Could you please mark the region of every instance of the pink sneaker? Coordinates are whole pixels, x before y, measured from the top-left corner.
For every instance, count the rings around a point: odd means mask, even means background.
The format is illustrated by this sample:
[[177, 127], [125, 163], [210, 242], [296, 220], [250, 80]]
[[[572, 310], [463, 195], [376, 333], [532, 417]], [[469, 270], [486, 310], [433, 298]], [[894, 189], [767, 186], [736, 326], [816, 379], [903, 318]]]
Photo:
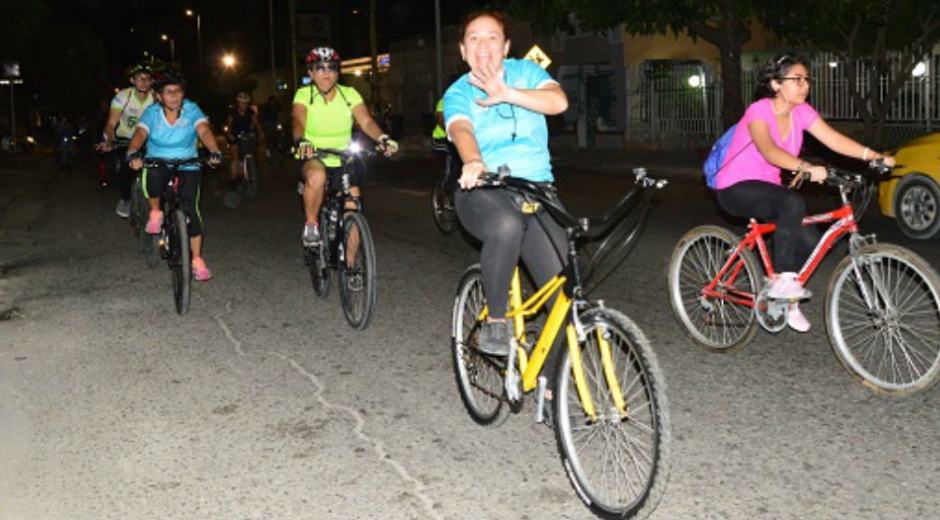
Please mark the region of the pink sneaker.
[[192, 270], [194, 277], [196, 281], [208, 281], [211, 277], [211, 273], [207, 268], [204, 261], [201, 257], [197, 257], [192, 260]]
[[792, 304], [789, 308], [787, 322], [788, 326], [792, 329], [798, 332], [806, 332], [810, 330], [811, 325], [801, 311], [798, 304]]
[[811, 295], [797, 279], [797, 274], [792, 272], [777, 273], [769, 283], [768, 294], [768, 298], [779, 299], [796, 300], [809, 298]]
[[160, 233], [163, 221], [163, 215], [162, 211], [156, 210], [150, 212], [149, 218], [148, 222], [146, 226], [146, 233], [151, 234], [158, 234]]

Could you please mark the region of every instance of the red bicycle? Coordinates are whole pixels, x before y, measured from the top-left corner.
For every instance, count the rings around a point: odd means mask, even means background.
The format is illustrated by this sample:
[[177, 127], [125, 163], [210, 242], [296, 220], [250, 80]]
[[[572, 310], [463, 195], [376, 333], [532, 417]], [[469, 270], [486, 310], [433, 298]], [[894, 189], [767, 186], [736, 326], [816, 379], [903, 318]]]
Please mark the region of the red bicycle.
[[[853, 192], [872, 189], [864, 175], [830, 167], [827, 183], [840, 189], [841, 206], [834, 210], [804, 218], [803, 226], [831, 223], [798, 274], [798, 280], [805, 285], [824, 257], [842, 237], [848, 236], [848, 254], [835, 268], [826, 291], [825, 310], [827, 334], [835, 354], [850, 374], [872, 389], [889, 394], [901, 394], [922, 391], [933, 385], [940, 374], [940, 280], [936, 271], [919, 255], [901, 246], [876, 242], [874, 235], [861, 236], [851, 200]], [[774, 273], [765, 237], [776, 229], [775, 223], [759, 223], [752, 220], [743, 239], [719, 226], [707, 225], [694, 228], [682, 237], [673, 251], [668, 270], [668, 285], [672, 309], [690, 337], [701, 346], [715, 352], [730, 352], [745, 346], [754, 336], [758, 323], [769, 332], [779, 332], [786, 326], [790, 300], [768, 298], [767, 281]], [[880, 162], [872, 162], [869, 167], [882, 175], [891, 169]]]

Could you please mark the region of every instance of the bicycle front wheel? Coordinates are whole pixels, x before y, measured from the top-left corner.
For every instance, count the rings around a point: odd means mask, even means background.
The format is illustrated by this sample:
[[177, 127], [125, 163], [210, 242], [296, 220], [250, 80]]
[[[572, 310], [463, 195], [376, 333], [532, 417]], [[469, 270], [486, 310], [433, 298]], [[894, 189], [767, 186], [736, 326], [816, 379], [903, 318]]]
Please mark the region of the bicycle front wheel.
[[439, 177], [433, 186], [431, 196], [432, 210], [435, 224], [442, 233], [446, 235], [450, 234], [457, 228], [457, 219], [453, 203], [453, 196], [448, 194], [444, 185], [444, 177]]
[[715, 295], [705, 295], [702, 290], [711, 283], [725, 264], [739, 241], [731, 232], [720, 227], [708, 225], [694, 228], [685, 234], [674, 248], [668, 268], [668, 291], [673, 312], [689, 336], [699, 345], [713, 352], [731, 352], [744, 346], [752, 339], [758, 324], [751, 305], [761, 286], [761, 270], [756, 258], [749, 250], [743, 250], [735, 263], [715, 288]]
[[890, 394], [914, 393], [928, 389], [935, 383], [940, 373], [940, 280], [935, 270], [921, 257], [905, 248], [891, 244], [872, 244], [861, 249], [857, 254], [844, 258], [837, 267], [829, 285], [826, 303], [827, 330], [832, 347], [845, 368], [865, 385], [877, 391]]
[[253, 199], [257, 197], [258, 185], [258, 174], [257, 161], [254, 155], [249, 155], [245, 157], [246, 185], [246, 194], [248, 198]]
[[178, 209], [170, 215], [171, 220], [168, 230], [169, 250], [168, 263], [171, 271], [175, 306], [178, 314], [183, 315], [187, 314], [190, 306], [192, 274], [191, 267], [191, 251], [185, 214], [182, 210]]
[[363, 330], [368, 327], [374, 315], [376, 307], [376, 264], [373, 239], [365, 218], [361, 213], [351, 212], [344, 218], [343, 248], [345, 256], [338, 267], [340, 297], [344, 313], [348, 322], [354, 329]]
[[498, 426], [508, 417], [509, 408], [504, 398], [504, 389], [503, 374], [505, 367], [505, 358], [497, 358], [482, 354], [478, 349], [481, 320], [486, 301], [483, 289], [480, 265], [474, 265], [465, 272], [460, 281], [455, 298], [452, 321], [452, 349], [456, 382], [463, 402], [470, 416], [476, 423], [486, 426]]
[[[641, 329], [626, 316], [610, 309], [592, 309], [580, 315], [585, 334], [580, 346], [585, 385], [596, 409], [596, 417], [587, 416], [574, 379], [575, 375], [569, 350], [558, 363], [555, 401], [556, 439], [565, 469], [576, 491], [596, 515], [607, 518], [645, 517], [656, 507], [665, 490], [671, 458], [671, 427], [666, 396], [666, 384], [652, 348]], [[617, 404], [618, 400], [624, 404], [622, 412]]]

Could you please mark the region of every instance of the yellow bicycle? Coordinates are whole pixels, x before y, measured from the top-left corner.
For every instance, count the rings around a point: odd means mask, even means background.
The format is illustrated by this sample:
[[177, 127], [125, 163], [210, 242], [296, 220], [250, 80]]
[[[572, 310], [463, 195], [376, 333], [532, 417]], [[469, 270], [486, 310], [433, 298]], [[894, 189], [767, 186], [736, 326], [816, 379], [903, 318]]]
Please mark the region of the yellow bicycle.
[[[514, 347], [508, 357], [487, 355], [478, 349], [480, 327], [488, 312], [479, 264], [470, 267], [463, 275], [457, 289], [452, 324], [452, 345], [456, 380], [465, 407], [475, 422], [489, 426], [499, 425], [511, 412], [521, 412], [524, 394], [534, 393], [536, 421], [552, 425], [564, 468], [581, 499], [596, 515], [606, 518], [645, 517], [656, 507], [665, 489], [669, 468], [671, 431], [664, 379], [655, 355], [643, 331], [630, 318], [598, 301], [586, 300], [585, 280], [596, 272], [582, 268], [577, 247], [583, 238], [604, 240], [586, 265], [593, 266], [598, 258], [628, 250], [637, 240], [653, 193], [666, 183], [649, 178], [644, 169], [635, 169], [636, 181], [632, 190], [603, 217], [593, 220], [573, 218], [552, 195], [533, 183], [510, 177], [490, 175], [484, 184], [510, 190], [524, 198], [522, 208], [548, 215], [565, 227], [570, 250], [564, 270], [526, 298], [518, 267], [511, 282], [507, 320], [512, 323]], [[539, 313], [555, 297], [547, 318]], [[639, 207], [643, 208], [638, 219], [626, 219]]]

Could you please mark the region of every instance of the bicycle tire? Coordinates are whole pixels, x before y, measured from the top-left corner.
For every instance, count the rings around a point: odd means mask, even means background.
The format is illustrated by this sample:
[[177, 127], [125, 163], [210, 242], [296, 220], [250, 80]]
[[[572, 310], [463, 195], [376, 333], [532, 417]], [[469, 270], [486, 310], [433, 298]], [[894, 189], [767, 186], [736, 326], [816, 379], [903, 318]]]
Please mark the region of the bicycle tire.
[[[758, 322], [752, 307], [718, 298], [705, 298], [702, 294], [703, 288], [712, 281], [740, 240], [729, 231], [717, 226], [707, 225], [694, 228], [686, 233], [676, 245], [671, 256], [667, 272], [669, 296], [673, 312], [687, 334], [698, 345], [712, 352], [732, 352], [748, 344], [756, 332]], [[757, 295], [763, 282], [763, 272], [755, 256], [749, 250], [743, 250], [740, 255], [741, 269], [730, 285], [725, 284], [726, 288], [745, 293]]]
[[478, 351], [480, 318], [486, 303], [482, 282], [482, 273], [479, 263], [467, 269], [462, 276], [457, 288], [452, 317], [451, 346], [456, 383], [463, 403], [470, 417], [479, 425], [494, 427], [503, 423], [509, 415], [509, 406], [505, 398], [503, 374], [505, 367], [505, 358], [498, 358], [485, 355]]
[[444, 177], [439, 177], [435, 182], [431, 194], [431, 199], [432, 213], [436, 227], [446, 236], [454, 232], [457, 226], [457, 219], [453, 203], [452, 198], [447, 195], [444, 185]]
[[348, 323], [356, 330], [363, 330], [368, 327], [376, 311], [376, 264], [373, 237], [363, 214], [353, 211], [343, 218], [343, 251], [349, 255], [351, 241], [358, 235], [359, 242], [352, 260], [352, 267], [348, 267], [349, 257], [341, 259], [337, 267], [340, 298], [343, 310]]
[[[560, 359], [555, 388], [555, 430], [558, 450], [570, 481], [584, 503], [597, 515], [603, 518], [645, 517], [657, 506], [665, 491], [671, 460], [671, 424], [666, 396], [666, 383], [651, 346], [643, 331], [625, 315], [611, 309], [595, 308], [578, 315], [586, 333], [579, 342], [586, 383], [597, 410], [597, 420], [593, 421], [584, 412], [580, 395], [574, 381], [570, 350]], [[612, 397], [599, 344], [600, 336], [610, 344], [610, 357], [626, 409], [626, 417], [619, 412]]]
[[[331, 291], [332, 283], [332, 271], [329, 264], [330, 241], [328, 232], [321, 233], [321, 242], [316, 248], [304, 247], [305, 262], [310, 273], [313, 290], [315, 295], [323, 300], [328, 297]], [[323, 225], [328, 222], [328, 212], [324, 206], [320, 212], [319, 222]]]
[[[908, 394], [923, 391], [935, 384], [940, 374], [940, 278], [928, 262], [910, 250], [893, 244], [871, 244], [839, 262], [829, 283], [826, 302], [827, 331], [832, 348], [845, 369], [869, 388], [887, 394]], [[856, 273], [856, 264], [861, 268], [858, 272], [867, 291], [876, 296], [875, 305], [866, 305]]]
[[257, 162], [254, 155], [248, 155], [245, 157], [247, 181], [246, 182], [246, 194], [250, 199], [254, 199], [257, 197], [258, 183], [258, 175]]
[[191, 248], [185, 214], [180, 208], [171, 213], [171, 220], [168, 230], [169, 251], [168, 260], [172, 277], [175, 307], [178, 314], [183, 315], [187, 314], [190, 308], [192, 275], [191, 266]]

